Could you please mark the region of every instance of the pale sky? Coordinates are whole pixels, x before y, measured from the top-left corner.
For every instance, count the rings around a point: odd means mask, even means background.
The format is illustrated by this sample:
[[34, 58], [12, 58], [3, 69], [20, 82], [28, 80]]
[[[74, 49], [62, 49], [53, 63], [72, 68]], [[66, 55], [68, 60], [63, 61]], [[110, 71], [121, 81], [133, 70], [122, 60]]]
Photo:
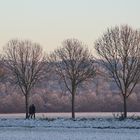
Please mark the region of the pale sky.
[[105, 30], [106, 32], [107, 27], [111, 27], [116, 25], [127, 24], [135, 28], [140, 28], [140, 0], [0, 0], [0, 48], [2, 48], [9, 40], [17, 38], [22, 39], [27, 39], [40, 43], [47, 52], [52, 51], [57, 47], [61, 45], [61, 43], [64, 39], [71, 38], [76, 38], [82, 41], [88, 45], [90, 49], [93, 48], [94, 42]]

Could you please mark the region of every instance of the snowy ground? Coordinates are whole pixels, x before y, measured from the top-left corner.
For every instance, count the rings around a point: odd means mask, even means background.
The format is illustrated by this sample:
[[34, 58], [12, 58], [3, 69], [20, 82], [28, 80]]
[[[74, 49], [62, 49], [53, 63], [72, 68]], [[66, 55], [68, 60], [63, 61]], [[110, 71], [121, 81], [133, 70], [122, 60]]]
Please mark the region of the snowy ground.
[[38, 127], [45, 128], [86, 128], [103, 129], [136, 129], [140, 129], [140, 119], [136, 120], [129, 119], [121, 121], [117, 119], [113, 119], [105, 118], [107, 119], [99, 118], [101, 119], [96, 118], [92, 119], [78, 118], [74, 120], [70, 119], [66, 119], [61, 118], [57, 119], [50, 119], [52, 118], [46, 119], [37, 119], [33, 120], [33, 119], [28, 120], [22, 119], [15, 119], [11, 118], [13, 119], [0, 119], [0, 128], [3, 127], [20, 127], [35, 128], [33, 127], [40, 128]]
[[140, 140], [140, 130], [138, 129], [102, 129], [84, 128], [44, 128], [40, 127], [42, 128], [1, 128], [0, 131], [0, 140]]
[[21, 118], [15, 119], [17, 118], [13, 118], [3, 119], [1, 117], [0, 122], [0, 140], [140, 140], [140, 121], [139, 119], [135, 120], [129, 119], [123, 121], [117, 120], [119, 119], [105, 118], [97, 118], [91, 119], [93, 118], [84, 119], [86, 118], [81, 118], [74, 120], [66, 118], [62, 119], [52, 119], [50, 118], [46, 120], [45, 119], [27, 120]]

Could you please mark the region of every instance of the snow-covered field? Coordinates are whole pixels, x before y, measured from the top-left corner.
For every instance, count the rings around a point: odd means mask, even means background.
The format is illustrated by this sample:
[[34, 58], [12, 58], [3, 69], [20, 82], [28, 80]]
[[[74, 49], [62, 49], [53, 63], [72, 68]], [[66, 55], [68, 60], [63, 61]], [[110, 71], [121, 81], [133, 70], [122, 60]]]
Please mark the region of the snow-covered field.
[[138, 119], [135, 120], [129, 119], [121, 121], [117, 119], [109, 118], [93, 118], [95, 119], [89, 118], [88, 119], [82, 118], [78, 118], [74, 120], [66, 118], [52, 119], [51, 118], [47, 119], [39, 119], [39, 118], [35, 120], [26, 120], [22, 118], [1, 118], [0, 121], [0, 140], [140, 140], [140, 120]]
[[140, 129], [140, 122], [139, 118], [138, 120], [127, 119], [127, 120], [120, 121], [117, 119], [107, 119], [99, 118], [101, 119], [96, 118], [92, 119], [78, 118], [74, 120], [70, 119], [66, 119], [61, 118], [55, 119], [48, 118], [50, 119], [37, 119], [33, 120], [33, 119], [28, 120], [22, 119], [13, 119], [8, 118], [10, 119], [0, 119], [0, 128], [3, 127], [24, 127], [31, 128], [35, 127], [40, 128], [38, 127], [47, 128], [86, 128], [103, 129], [136, 129]]
[[0, 131], [0, 140], [140, 140], [140, 129], [102, 129], [84, 128], [41, 128], [43, 127], [39, 128], [38, 127], [36, 128], [1, 128]]

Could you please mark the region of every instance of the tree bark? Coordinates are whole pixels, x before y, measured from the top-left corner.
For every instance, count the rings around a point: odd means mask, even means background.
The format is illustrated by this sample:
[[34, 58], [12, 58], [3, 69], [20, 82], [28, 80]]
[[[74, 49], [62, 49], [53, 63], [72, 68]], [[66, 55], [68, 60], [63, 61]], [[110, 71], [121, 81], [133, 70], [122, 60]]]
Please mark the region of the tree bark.
[[74, 120], [75, 116], [75, 95], [72, 94], [72, 117]]
[[25, 105], [26, 115], [26, 119], [30, 118], [29, 117], [28, 112], [29, 103], [28, 102], [28, 95], [25, 95]]
[[75, 96], [76, 88], [74, 87], [72, 87], [72, 119], [76, 118], [75, 117]]
[[124, 119], [127, 118], [127, 107], [126, 96], [124, 94], [123, 98], [124, 106], [123, 104], [124, 110]]

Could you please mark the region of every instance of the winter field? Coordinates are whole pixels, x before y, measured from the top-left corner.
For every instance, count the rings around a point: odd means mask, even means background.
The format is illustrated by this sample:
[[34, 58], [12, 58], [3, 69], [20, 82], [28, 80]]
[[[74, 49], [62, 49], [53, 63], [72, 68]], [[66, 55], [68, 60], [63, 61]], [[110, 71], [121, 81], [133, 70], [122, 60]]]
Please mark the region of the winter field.
[[[63, 117], [63, 119], [60, 115], [59, 117], [60, 113], [52, 114], [47, 114], [37, 114], [37, 119], [33, 120], [25, 120], [23, 116], [23, 114], [12, 114], [14, 115], [2, 114], [0, 116], [0, 140], [140, 140], [140, 118], [135, 115], [137, 114], [133, 114], [133, 119], [131, 118], [123, 121], [112, 117], [107, 114], [102, 114], [100, 118], [97, 114], [92, 114], [88, 115], [88, 118], [85, 118], [85, 116], [81, 114], [77, 114], [78, 117], [74, 120], [70, 119], [67, 113], [61, 114]], [[131, 112], [129, 115], [132, 116]]]

